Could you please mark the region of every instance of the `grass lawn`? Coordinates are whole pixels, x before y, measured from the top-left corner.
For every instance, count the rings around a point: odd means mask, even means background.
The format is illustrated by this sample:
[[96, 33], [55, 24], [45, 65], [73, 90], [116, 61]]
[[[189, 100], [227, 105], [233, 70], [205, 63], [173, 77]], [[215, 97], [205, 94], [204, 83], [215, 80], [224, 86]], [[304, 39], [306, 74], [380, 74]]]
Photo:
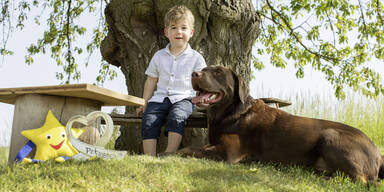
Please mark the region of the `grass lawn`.
[[141, 155], [128, 155], [122, 160], [114, 160], [108, 161], [100, 160], [86, 161], [82, 162], [70, 160], [63, 163], [49, 162], [25, 165], [17, 164], [12, 169], [6, 166], [4, 158], [5, 148], [1, 148], [0, 183], [0, 191], [124, 191], [242, 191], [323, 191], [384, 191], [384, 183], [376, 187], [368, 187], [360, 183], [355, 183], [339, 174], [327, 181], [311, 169], [295, 166], [283, 166], [274, 164], [262, 163], [231, 165], [221, 162], [217, 162], [192, 158], [183, 158], [174, 156], [158, 158]]
[[8, 160], [8, 158], [9, 148], [7, 147], [0, 147], [0, 165], [6, 164]]

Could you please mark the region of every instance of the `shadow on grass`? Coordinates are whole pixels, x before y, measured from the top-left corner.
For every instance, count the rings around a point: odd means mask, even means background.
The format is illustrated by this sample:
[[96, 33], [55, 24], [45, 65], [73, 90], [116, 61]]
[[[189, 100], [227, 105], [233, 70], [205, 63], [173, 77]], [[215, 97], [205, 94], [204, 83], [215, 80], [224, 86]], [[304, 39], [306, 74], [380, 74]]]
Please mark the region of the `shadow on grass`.
[[252, 189], [253, 188], [264, 189], [266, 190], [271, 189], [274, 191], [291, 191], [299, 189], [293, 185], [295, 183], [286, 182], [282, 182], [281, 175], [277, 174], [276, 175], [270, 174], [266, 174], [258, 172], [252, 172], [247, 170], [235, 169], [231, 170], [213, 169], [205, 169], [207, 170], [202, 170], [191, 173], [190, 177], [197, 182], [202, 183], [206, 183], [206, 185], [201, 185], [209, 188], [204, 190], [214, 190], [225, 191], [229, 188], [238, 188], [240, 189], [247, 186]]
[[204, 187], [197, 190], [212, 191], [227, 191], [244, 189], [248, 189], [260, 191], [341, 191], [381, 191], [383, 187], [382, 184], [376, 188], [372, 186], [367, 186], [361, 183], [351, 181], [351, 179], [343, 176], [337, 175], [328, 180], [324, 179], [322, 174], [316, 172], [312, 169], [299, 166], [289, 166], [266, 163], [255, 163], [257, 164], [241, 165], [228, 165], [229, 169], [214, 168], [210, 168], [193, 172], [189, 175], [192, 179]]

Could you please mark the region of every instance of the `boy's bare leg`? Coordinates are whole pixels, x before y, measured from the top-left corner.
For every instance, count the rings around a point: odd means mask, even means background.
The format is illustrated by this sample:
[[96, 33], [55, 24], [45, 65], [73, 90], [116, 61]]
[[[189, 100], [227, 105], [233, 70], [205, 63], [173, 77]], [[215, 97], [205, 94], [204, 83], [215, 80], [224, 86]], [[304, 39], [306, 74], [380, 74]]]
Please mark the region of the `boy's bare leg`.
[[182, 138], [182, 135], [179, 134], [174, 132], [168, 132], [168, 142], [167, 147], [165, 151], [165, 153], [172, 153], [177, 151], [181, 142]]
[[143, 142], [143, 148], [144, 154], [154, 156], [156, 156], [156, 151], [157, 139], [144, 139]]

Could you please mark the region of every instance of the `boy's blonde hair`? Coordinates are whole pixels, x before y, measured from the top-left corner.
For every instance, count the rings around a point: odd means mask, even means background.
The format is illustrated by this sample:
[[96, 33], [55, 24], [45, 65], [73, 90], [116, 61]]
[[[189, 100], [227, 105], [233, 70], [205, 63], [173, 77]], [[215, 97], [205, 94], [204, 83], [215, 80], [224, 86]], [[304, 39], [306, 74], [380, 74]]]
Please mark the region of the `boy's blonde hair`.
[[173, 22], [177, 22], [183, 19], [186, 19], [192, 29], [194, 26], [194, 17], [191, 11], [186, 7], [182, 5], [177, 5], [173, 7], [166, 13], [166, 14], [164, 18], [164, 24], [166, 28], [170, 26]]

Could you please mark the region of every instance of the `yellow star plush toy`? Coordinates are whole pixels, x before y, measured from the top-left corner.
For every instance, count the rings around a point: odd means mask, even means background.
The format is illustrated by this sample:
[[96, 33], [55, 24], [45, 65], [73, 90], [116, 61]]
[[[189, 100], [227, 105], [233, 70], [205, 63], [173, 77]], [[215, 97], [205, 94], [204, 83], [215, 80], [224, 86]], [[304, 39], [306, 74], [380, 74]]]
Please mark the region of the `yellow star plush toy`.
[[[71, 157], [79, 152], [73, 147], [68, 138], [66, 132], [66, 128], [56, 119], [51, 110], [48, 111], [44, 125], [40, 128], [22, 131], [21, 134], [30, 140], [36, 147], [36, 152], [33, 160], [25, 157], [18, 160], [23, 163], [27, 163], [47, 160], [54, 159], [59, 162], [65, 161], [66, 157]], [[84, 131], [84, 129], [71, 129], [72, 133], [75, 137], [79, 137]]]

